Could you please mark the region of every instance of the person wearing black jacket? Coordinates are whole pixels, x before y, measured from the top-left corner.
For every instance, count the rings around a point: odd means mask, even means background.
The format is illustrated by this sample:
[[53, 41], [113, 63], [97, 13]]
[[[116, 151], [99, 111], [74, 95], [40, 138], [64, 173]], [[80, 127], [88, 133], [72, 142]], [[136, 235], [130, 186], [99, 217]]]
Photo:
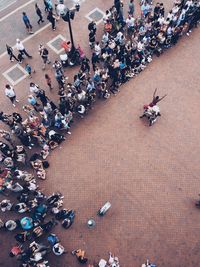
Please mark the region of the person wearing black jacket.
[[40, 9], [37, 4], [36, 2], [35, 6], [35, 10], [37, 15], [38, 15], [39, 19], [37, 22], [39, 25], [41, 21], [43, 23], [44, 22], [41, 10]]
[[10, 46], [6, 44], [7, 54], [9, 55], [11, 63], [12, 62], [14, 61], [13, 58], [18, 62], [19, 62], [19, 61], [15, 55], [14, 55], [12, 47], [10, 47]]

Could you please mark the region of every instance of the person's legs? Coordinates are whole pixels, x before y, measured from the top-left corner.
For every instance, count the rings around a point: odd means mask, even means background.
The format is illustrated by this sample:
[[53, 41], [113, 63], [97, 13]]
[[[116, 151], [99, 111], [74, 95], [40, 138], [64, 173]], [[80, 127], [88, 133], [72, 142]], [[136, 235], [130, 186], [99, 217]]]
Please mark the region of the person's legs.
[[20, 101], [16, 99], [16, 96], [11, 97], [9, 98], [13, 106], [15, 107], [15, 102], [19, 102]]
[[32, 55], [31, 57], [25, 49], [24, 48], [23, 52], [28, 58], [32, 58]]
[[56, 19], [52, 20], [52, 29], [55, 30], [56, 29], [55, 24], [55, 20]]
[[19, 61], [14, 54], [11, 54], [11, 58], [13, 58], [17, 61], [19, 62]]
[[39, 19], [37, 23], [40, 24], [40, 22], [44, 22], [42, 15], [40, 13], [39, 18]]

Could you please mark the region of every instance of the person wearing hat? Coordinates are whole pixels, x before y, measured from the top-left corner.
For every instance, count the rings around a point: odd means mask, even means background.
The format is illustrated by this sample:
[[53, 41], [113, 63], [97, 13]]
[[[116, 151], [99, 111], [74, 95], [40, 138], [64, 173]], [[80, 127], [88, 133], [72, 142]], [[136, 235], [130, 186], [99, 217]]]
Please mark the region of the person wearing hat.
[[65, 253], [66, 253], [65, 250], [65, 249], [60, 243], [56, 243], [53, 247], [52, 249], [54, 254], [57, 256], [59, 256]]
[[25, 55], [29, 58], [33, 58], [31, 57], [33, 56], [29, 55], [24, 46], [20, 40], [21, 39], [16, 39], [16, 47], [19, 52], [23, 58], [23, 55]]
[[9, 221], [5, 222], [5, 226], [6, 230], [11, 231], [15, 230], [17, 227], [17, 223], [13, 220], [7, 220]]

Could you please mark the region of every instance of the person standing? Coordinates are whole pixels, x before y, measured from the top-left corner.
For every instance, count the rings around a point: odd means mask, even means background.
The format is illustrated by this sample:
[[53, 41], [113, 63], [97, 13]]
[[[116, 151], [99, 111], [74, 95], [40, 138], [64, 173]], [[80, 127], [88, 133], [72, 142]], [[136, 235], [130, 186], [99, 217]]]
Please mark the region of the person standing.
[[49, 10], [48, 17], [47, 15], [47, 20], [49, 20], [49, 21], [52, 25], [52, 30], [56, 30], [56, 25], [55, 27], [56, 19], [56, 18], [52, 11], [53, 10]]
[[10, 61], [13, 62], [13, 60], [14, 62], [13, 57], [18, 63], [19, 61], [15, 55], [13, 54], [13, 50], [11, 46], [10, 48], [10, 46], [6, 44], [6, 46], [7, 52], [10, 58]]
[[32, 26], [28, 17], [24, 11], [22, 14], [22, 18], [28, 33], [31, 34], [33, 34], [32, 30]]
[[19, 39], [16, 39], [16, 47], [19, 52], [23, 58], [24, 53], [28, 58], [32, 58], [32, 56], [28, 54], [28, 53], [22, 43]]
[[15, 102], [19, 102], [20, 101], [16, 99], [16, 94], [14, 88], [8, 84], [6, 84], [5, 89], [5, 94], [10, 100], [14, 108], [16, 106], [15, 103]]
[[128, 13], [129, 15], [134, 16], [135, 7], [134, 4], [134, 0], [130, 0], [129, 4], [129, 8]]
[[39, 25], [41, 21], [43, 23], [44, 22], [42, 14], [42, 12], [38, 6], [36, 2], [35, 6], [35, 10], [37, 15], [38, 15], [39, 19], [37, 22]]
[[48, 48], [43, 47], [45, 46], [41, 44], [39, 46], [39, 53], [42, 59], [44, 64], [42, 68], [44, 70], [46, 66], [46, 64], [50, 64], [51, 62], [48, 57], [49, 53], [50, 52], [46, 49]]
[[45, 74], [45, 78], [46, 82], [49, 87], [50, 91], [51, 90], [53, 89], [50, 76], [47, 74]]
[[40, 106], [36, 99], [33, 95], [29, 95], [28, 98], [28, 103], [33, 106], [34, 109], [38, 112], [37, 106], [38, 108]]
[[97, 28], [96, 27], [96, 23], [95, 21], [91, 21], [88, 25], [89, 35], [89, 44], [91, 49], [95, 48], [94, 47], [95, 41], [96, 32]]
[[92, 29], [92, 31], [90, 31], [89, 36], [89, 45], [92, 50], [94, 48], [95, 40], [95, 33]]
[[88, 25], [88, 29], [89, 31], [93, 31], [94, 33], [95, 35], [96, 33], [97, 27], [96, 26], [96, 22], [95, 21], [91, 21]]

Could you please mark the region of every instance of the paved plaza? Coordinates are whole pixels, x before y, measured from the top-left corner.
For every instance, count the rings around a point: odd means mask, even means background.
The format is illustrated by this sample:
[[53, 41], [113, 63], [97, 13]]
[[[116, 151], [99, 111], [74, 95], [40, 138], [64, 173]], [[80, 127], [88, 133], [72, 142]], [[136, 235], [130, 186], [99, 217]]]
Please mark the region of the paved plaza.
[[[156, 263], [158, 267], [194, 267], [199, 266], [200, 243], [199, 239], [200, 223], [200, 211], [195, 208], [194, 204], [200, 192], [200, 166], [199, 162], [200, 146], [200, 110], [199, 106], [200, 96], [200, 55], [200, 27], [192, 32], [189, 37], [185, 36], [181, 38], [177, 45], [168, 50], [158, 58], [154, 58], [145, 70], [120, 88], [120, 93], [107, 100], [95, 102], [94, 109], [83, 119], [75, 122], [71, 129], [72, 133], [61, 146], [53, 151], [48, 159], [50, 164], [46, 181], [39, 181], [40, 187], [48, 194], [59, 190], [65, 196], [64, 207], [76, 209], [75, 223], [66, 231], [57, 226], [55, 231], [59, 236], [68, 253], [60, 257], [50, 256], [51, 267], [76, 267], [81, 266], [70, 253], [73, 249], [83, 248], [91, 262], [97, 262], [102, 258], [108, 259], [108, 252], [111, 251], [119, 257], [121, 267], [139, 267], [147, 258]], [[19, 6], [13, 1], [5, 1], [11, 4], [4, 10], [5, 2], [0, 0], [0, 61], [1, 83], [0, 100], [1, 110], [11, 113], [14, 109], [4, 94], [4, 87], [6, 83], [14, 84], [20, 103], [15, 110], [22, 112], [21, 106], [27, 102], [30, 81], [35, 82], [45, 89], [49, 98], [57, 100], [57, 82], [53, 79], [54, 89], [50, 93], [45, 83], [44, 74], [48, 73], [54, 77], [52, 68], [48, 65], [45, 73], [42, 69], [42, 63], [38, 53], [39, 43], [47, 44], [52, 62], [57, 59], [61, 51], [59, 43], [65, 38], [69, 40], [68, 26], [62, 21], [58, 20], [56, 32], [52, 31], [46, 19], [42, 26], [38, 26], [34, 7], [35, 1], [27, 1], [19, 0]], [[102, 37], [102, 15], [114, 2], [110, 0], [86, 0], [82, 2], [80, 11], [72, 23], [75, 43], [80, 44], [87, 56], [91, 57], [91, 51], [88, 47], [88, 31], [87, 26], [90, 20], [94, 18], [98, 21], [97, 39]], [[21, 66], [10, 63], [5, 51], [5, 42], [14, 47], [16, 38], [25, 39], [24, 45], [33, 58], [27, 60], [36, 71], [31, 81], [24, 72], [24, 62]], [[139, 119], [144, 104], [150, 101], [155, 87], [161, 95], [168, 94], [160, 104], [162, 115], [153, 127], [148, 127], [146, 121]], [[18, 262], [7, 255], [14, 241], [11, 233], [1, 232], [0, 267], [18, 267]], [[27, 35], [20, 14], [25, 10], [33, 23], [34, 35]], [[97, 211], [108, 200], [113, 206], [103, 218], [97, 217]], [[71, 81], [78, 67], [64, 71]], [[96, 223], [94, 228], [88, 229], [87, 222], [92, 217]], [[170, 0], [164, 0], [164, 5], [168, 11], [172, 4]], [[38, 0], [39, 5], [43, 8], [43, 0]], [[139, 10], [138, 1], [135, 0], [138, 14]], [[128, 1], [124, 1], [126, 13]], [[68, 5], [74, 5], [71, 0]], [[20, 4], [25, 6], [20, 9]]]

